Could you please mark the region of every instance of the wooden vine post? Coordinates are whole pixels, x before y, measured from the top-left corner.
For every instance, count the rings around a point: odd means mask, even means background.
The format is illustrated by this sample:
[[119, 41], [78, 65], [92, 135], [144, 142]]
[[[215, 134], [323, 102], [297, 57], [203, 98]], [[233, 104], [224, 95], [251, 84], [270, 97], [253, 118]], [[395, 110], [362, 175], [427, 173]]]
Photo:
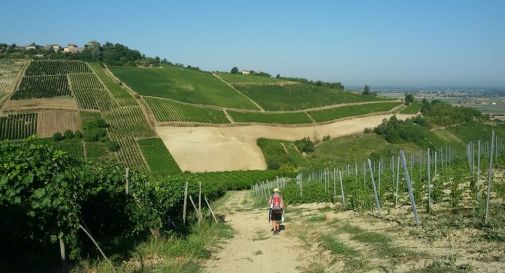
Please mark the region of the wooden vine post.
[[340, 187], [341, 189], [342, 203], [345, 209], [346, 204], [345, 199], [344, 187], [343, 186], [342, 174], [339, 170]]
[[125, 179], [125, 192], [127, 196], [129, 193], [129, 170], [130, 170], [127, 166], [126, 170]]

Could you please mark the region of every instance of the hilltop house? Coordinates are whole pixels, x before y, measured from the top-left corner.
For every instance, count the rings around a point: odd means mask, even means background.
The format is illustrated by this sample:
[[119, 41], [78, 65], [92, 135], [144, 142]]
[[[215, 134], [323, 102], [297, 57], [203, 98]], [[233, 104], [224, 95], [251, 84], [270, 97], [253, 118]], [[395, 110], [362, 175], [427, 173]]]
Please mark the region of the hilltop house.
[[55, 52], [59, 52], [61, 50], [61, 46], [57, 44], [52, 44], [54, 45], [51, 45], [52, 50]]
[[64, 48], [64, 52], [67, 53], [75, 53], [79, 52], [79, 47], [77, 45], [73, 44], [68, 44], [68, 46]]
[[251, 71], [246, 70], [242, 70], [239, 72], [243, 75], [247, 75], [251, 74]]
[[36, 50], [37, 49], [35, 45], [28, 45], [30, 46], [25, 46], [24, 49], [27, 50], [32, 50], [30, 49]]

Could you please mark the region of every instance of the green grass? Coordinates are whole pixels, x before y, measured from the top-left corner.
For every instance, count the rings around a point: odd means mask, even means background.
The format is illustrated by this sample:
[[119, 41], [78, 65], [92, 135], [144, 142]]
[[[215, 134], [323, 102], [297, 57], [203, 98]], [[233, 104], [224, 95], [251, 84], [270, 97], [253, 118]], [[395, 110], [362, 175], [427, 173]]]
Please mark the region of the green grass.
[[109, 163], [112, 162], [117, 162], [117, 157], [115, 153], [108, 150], [106, 143], [100, 142], [87, 142], [84, 144], [86, 148], [86, 156], [87, 160], [97, 162]]
[[164, 66], [153, 68], [123, 67], [111, 67], [111, 69], [116, 76], [141, 95], [168, 98], [184, 102], [197, 104], [214, 105], [225, 107], [244, 109], [257, 109], [257, 107], [246, 98], [234, 90], [229, 86], [209, 73], [190, 70], [169, 66]]
[[217, 75], [227, 82], [231, 84], [246, 85], [262, 85], [266, 84], [275, 85], [292, 84], [295, 83], [287, 80], [279, 79], [269, 77], [251, 75], [233, 74], [220, 72]]
[[294, 124], [313, 123], [310, 119], [304, 112], [284, 113], [276, 113], [254, 112], [244, 112], [228, 111], [228, 112], [235, 122], [255, 122], [264, 123], [287, 124]]
[[219, 124], [226, 123], [230, 123], [225, 114], [222, 110], [217, 110], [215, 109], [198, 107], [180, 103], [164, 99], [149, 97], [145, 97], [146, 102], [151, 109], [157, 121], [164, 122], [185, 122], [208, 123], [215, 123]]
[[[257, 140], [257, 144], [261, 149], [265, 158], [268, 168], [275, 169], [279, 167], [284, 164], [286, 165], [301, 166], [305, 165], [306, 162], [302, 154], [298, 152], [290, 141], [276, 140], [261, 138]], [[286, 147], [286, 149], [283, 148]]]
[[330, 250], [333, 254], [342, 255], [348, 257], [355, 257], [360, 255], [359, 251], [356, 250], [346, 245], [336, 237], [329, 234], [324, 234], [320, 236], [319, 241], [322, 247], [323, 247], [328, 250]]
[[157, 175], [163, 175], [178, 174], [182, 172], [179, 167], [165, 146], [160, 138], [149, 138], [147, 139], [141, 139], [137, 140], [137, 141], [152, 174]]
[[499, 127], [490, 125], [475, 123], [468, 123], [452, 127], [448, 127], [447, 130], [448, 130], [466, 143], [477, 140], [488, 141], [490, 142], [492, 131], [495, 130], [496, 135], [500, 138], [505, 138], [505, 129], [503, 126]]
[[405, 108], [399, 113], [404, 114], [415, 114], [419, 112], [420, 112], [421, 108], [422, 105], [420, 103], [414, 102], [416, 103], [412, 103]]
[[102, 118], [102, 116], [100, 112], [86, 111], [80, 111], [80, 117], [82, 122], [81, 125], [82, 127], [86, 121], [100, 119]]
[[217, 224], [204, 222], [203, 224], [192, 227], [188, 236], [178, 235], [163, 235], [159, 238], [153, 238], [141, 243], [132, 250], [127, 258], [129, 266], [125, 266], [121, 263], [116, 263], [113, 268], [107, 262], [102, 260], [98, 261], [87, 259], [82, 260], [69, 272], [76, 273], [101, 272], [106, 273], [125, 272], [123, 273], [146, 272], [162, 272], [185, 273], [203, 272], [202, 260], [210, 258], [211, 254], [215, 251], [218, 244], [226, 239], [233, 238], [234, 234], [230, 226], [221, 223]]
[[334, 89], [312, 85], [301, 84], [275, 85], [237, 85], [235, 87], [259, 104], [263, 108], [268, 111], [294, 110], [311, 108], [329, 105], [346, 103], [372, 101], [380, 100], [379, 98], [360, 95], [344, 91], [340, 89]]
[[308, 113], [318, 122], [329, 121], [342, 118], [368, 114], [375, 112], [380, 112], [389, 111], [395, 107], [399, 106], [402, 103], [396, 102], [385, 102], [381, 103], [376, 103], [361, 105], [352, 105], [346, 106], [330, 109], [315, 111], [309, 111]]

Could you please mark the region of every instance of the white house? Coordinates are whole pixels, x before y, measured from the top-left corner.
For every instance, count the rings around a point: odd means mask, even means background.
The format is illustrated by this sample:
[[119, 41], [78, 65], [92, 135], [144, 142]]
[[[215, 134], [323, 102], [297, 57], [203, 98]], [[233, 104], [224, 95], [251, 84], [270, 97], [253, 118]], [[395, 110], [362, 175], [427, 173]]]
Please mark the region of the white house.
[[243, 75], [247, 75], [251, 74], [251, 71], [243, 70], [242, 70], [239, 72]]

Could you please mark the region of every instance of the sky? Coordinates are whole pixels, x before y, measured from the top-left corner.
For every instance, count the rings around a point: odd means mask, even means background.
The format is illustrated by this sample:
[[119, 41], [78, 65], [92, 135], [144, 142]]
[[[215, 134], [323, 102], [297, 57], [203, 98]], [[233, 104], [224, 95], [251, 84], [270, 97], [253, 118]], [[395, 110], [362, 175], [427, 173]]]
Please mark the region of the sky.
[[83, 44], [90, 41], [121, 43], [151, 56], [158, 56], [174, 62], [192, 65], [207, 70], [229, 70], [234, 66], [247, 70], [265, 71], [269, 73], [327, 81], [341, 81], [344, 85], [399, 86], [444, 86], [505, 87], [505, 1], [499, 0], [429, 0], [417, 1], [401, 0], [281, 1], [222, 1], [218, 0], [198, 1], [159, 1], [155, 0], [135, 1], [39, 1], [26, 0], [22, 1], [5, 1], [0, 4], [0, 43], [28, 44], [32, 42], [39, 44], [59, 43], [63, 45], [70, 43]]

